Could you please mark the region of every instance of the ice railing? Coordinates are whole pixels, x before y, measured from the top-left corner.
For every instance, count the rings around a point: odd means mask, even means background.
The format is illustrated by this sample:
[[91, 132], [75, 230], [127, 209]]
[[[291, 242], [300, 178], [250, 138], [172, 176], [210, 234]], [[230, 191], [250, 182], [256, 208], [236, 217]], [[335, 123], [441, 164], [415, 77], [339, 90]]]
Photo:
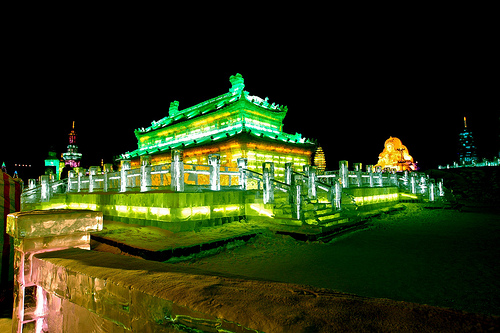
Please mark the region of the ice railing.
[[364, 173], [360, 163], [354, 163], [354, 170], [348, 170], [348, 161], [340, 161], [338, 171], [326, 171], [323, 175], [318, 175], [315, 167], [306, 165], [302, 172], [294, 172], [291, 163], [285, 163], [285, 182], [274, 179], [274, 162], [263, 162], [262, 173], [247, 169], [247, 160], [243, 158], [237, 159], [237, 167], [220, 166], [220, 154], [210, 154], [209, 165], [183, 164], [182, 150], [174, 150], [171, 163], [159, 165], [153, 165], [145, 158], [141, 167], [132, 169], [130, 161], [124, 160], [120, 172], [109, 172], [107, 168], [102, 172], [96, 167], [89, 167], [88, 174], [82, 169], [69, 172], [67, 179], [53, 181], [49, 175], [41, 176], [38, 186], [34, 180], [29, 180], [29, 186], [22, 194], [23, 202], [30, 203], [49, 201], [52, 196], [59, 193], [127, 192], [132, 191], [144, 192], [161, 190], [186, 191], [233, 189], [249, 190], [253, 189], [262, 190], [264, 203], [274, 203], [274, 191], [280, 191], [288, 194], [288, 203], [297, 208], [297, 213], [304, 200], [314, 200], [331, 203], [334, 210], [339, 210], [341, 206], [342, 189], [352, 187], [377, 187], [396, 186], [410, 194], [419, 195], [428, 200], [433, 201], [444, 195], [442, 180], [437, 183], [424, 174], [415, 172], [396, 173], [384, 172], [369, 165]]

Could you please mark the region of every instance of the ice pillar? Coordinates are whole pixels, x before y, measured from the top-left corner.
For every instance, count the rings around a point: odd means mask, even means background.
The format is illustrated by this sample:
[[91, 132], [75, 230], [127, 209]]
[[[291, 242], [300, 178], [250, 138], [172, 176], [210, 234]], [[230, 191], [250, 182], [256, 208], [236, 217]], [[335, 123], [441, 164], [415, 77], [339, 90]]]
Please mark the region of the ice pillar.
[[246, 175], [247, 163], [247, 159], [245, 158], [238, 158], [237, 160], [239, 172], [239, 181], [240, 189], [245, 190], [246, 190], [247, 186]]
[[285, 165], [285, 183], [289, 185], [293, 184], [292, 183], [292, 163], [290, 162], [286, 162]]
[[416, 194], [416, 179], [415, 174], [412, 173], [411, 175], [410, 182], [411, 192], [412, 194]]
[[51, 188], [49, 182], [49, 176], [47, 175], [42, 175], [41, 177], [40, 175], [41, 183], [41, 200], [42, 202], [46, 202], [50, 200], [50, 190]]
[[431, 201], [435, 201], [435, 181], [434, 179], [430, 179], [429, 190], [429, 200]]
[[348, 161], [342, 160], [343, 161], [339, 161], [339, 172], [340, 178], [342, 185], [343, 188], [347, 188], [349, 187], [348, 168]]
[[95, 187], [97, 171], [98, 167], [96, 166], [93, 166], [89, 167], [89, 190], [88, 188], [89, 193], [93, 192]]
[[369, 186], [372, 187], [374, 186], [373, 168], [373, 165], [366, 165], [366, 172], [368, 173], [369, 179]]
[[73, 180], [75, 176], [75, 172], [72, 170], [71, 169], [68, 173], [68, 178], [67, 191], [68, 193], [73, 191], [74, 190], [73, 185]]
[[[55, 287], [62, 291], [67, 288], [66, 281], [57, 279], [59, 272], [53, 272], [53, 276], [38, 276], [32, 266], [33, 256], [40, 253], [76, 247], [90, 250], [90, 232], [102, 230], [102, 212], [75, 210], [47, 210], [32, 212], [19, 212], [7, 215], [7, 233], [14, 238], [14, 306], [12, 318], [12, 332], [47, 332], [58, 331], [56, 327], [48, 327], [48, 322], [57, 322], [57, 318], [46, 318], [50, 316], [54, 317], [59, 314], [55, 311], [47, 311], [47, 293], [41, 286], [40, 279], [51, 279], [52, 283], [61, 283]], [[57, 298], [57, 295], [51, 295], [52, 299]]]
[[317, 198], [316, 179], [316, 168], [313, 166], [308, 165], [304, 166], [304, 172], [307, 176], [308, 193], [308, 197], [311, 199], [315, 199]]
[[173, 149], [171, 153], [171, 189], [174, 191], [184, 191], [184, 172], [183, 155], [183, 151], [180, 149]]
[[131, 167], [131, 163], [130, 160], [123, 160], [121, 161], [120, 180], [121, 180], [120, 184], [120, 192], [126, 192], [127, 185], [127, 181], [128, 169], [129, 171]]
[[210, 167], [210, 184], [211, 190], [215, 191], [219, 191], [220, 189], [220, 155], [218, 154], [211, 154], [208, 156], [208, 160]]
[[440, 179], [438, 183], [438, 193], [440, 197], [443, 197], [444, 195], [444, 190], [443, 183], [444, 183], [443, 179]]
[[140, 177], [141, 183], [141, 192], [145, 192], [150, 190], [152, 185], [151, 174], [151, 160], [149, 155], [148, 158], [141, 159], [141, 179]]
[[303, 179], [302, 180], [302, 175], [296, 174], [292, 177], [291, 194], [291, 200], [290, 200], [292, 204], [292, 216], [300, 221], [302, 217], [301, 211], [301, 207], [302, 199], [301, 195]]
[[383, 187], [383, 183], [382, 168], [379, 166], [378, 166], [376, 171], [378, 175], [379, 180], [379, 184], [377, 184], [381, 187]]
[[335, 198], [335, 208], [340, 211], [341, 207], [342, 187], [342, 186], [338, 180], [335, 180], [334, 184]]
[[353, 163], [354, 170], [356, 174], [357, 181], [358, 187], [361, 187], [362, 185], [362, 163]]
[[273, 184], [274, 176], [274, 163], [272, 162], [265, 162], [262, 164], [263, 174], [263, 198], [264, 204], [273, 202], [274, 200], [274, 188]]

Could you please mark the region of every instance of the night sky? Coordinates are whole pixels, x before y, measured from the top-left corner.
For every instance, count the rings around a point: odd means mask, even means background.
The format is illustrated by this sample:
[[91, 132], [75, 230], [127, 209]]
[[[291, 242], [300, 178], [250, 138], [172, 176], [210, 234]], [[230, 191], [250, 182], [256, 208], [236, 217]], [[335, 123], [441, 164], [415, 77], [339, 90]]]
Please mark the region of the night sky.
[[364, 32], [355, 38], [337, 38], [329, 33], [321, 37], [282, 41], [277, 35], [267, 42], [241, 37], [220, 45], [211, 43], [190, 45], [189, 49], [165, 41], [102, 37], [95, 40], [81, 34], [65, 40], [60, 36], [45, 38], [35, 36], [10, 52], [10, 61], [4, 80], [7, 84], [1, 116], [2, 129], [1, 134], [0, 162], [5, 161], [11, 174], [15, 163], [30, 163], [35, 174], [43, 173], [43, 160], [52, 145], [59, 155], [65, 151], [72, 122], [76, 120], [77, 143], [83, 156], [82, 166], [99, 165], [102, 158], [108, 164], [117, 155], [137, 148], [134, 129], [149, 126], [151, 122], [167, 115], [170, 101], [180, 100], [180, 110], [227, 92], [230, 87], [229, 76], [239, 72], [243, 75], [247, 91], [275, 103], [289, 106], [283, 130], [288, 133], [300, 132], [304, 137], [317, 139], [326, 153], [327, 169], [336, 170], [340, 159], [374, 165], [388, 136], [399, 137], [423, 170], [457, 160], [458, 133], [463, 129], [463, 117], [467, 115], [468, 125], [474, 136], [480, 158], [498, 156], [500, 119], [498, 52], [489, 35], [463, 30], [420, 31], [415, 29], [398, 33]]

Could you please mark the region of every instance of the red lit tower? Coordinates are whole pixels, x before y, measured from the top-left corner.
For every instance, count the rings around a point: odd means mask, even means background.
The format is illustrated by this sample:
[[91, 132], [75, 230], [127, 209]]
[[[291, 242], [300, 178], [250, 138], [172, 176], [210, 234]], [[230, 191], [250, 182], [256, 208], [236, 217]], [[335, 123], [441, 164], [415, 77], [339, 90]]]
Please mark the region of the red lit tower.
[[65, 162], [65, 165], [67, 165], [71, 167], [79, 167], [80, 165], [80, 160], [82, 156], [82, 154], [78, 152], [78, 147], [76, 144], [76, 134], [74, 130], [75, 123], [73, 120], [73, 124], [71, 132], [69, 134], [69, 144], [67, 147], [67, 152], [63, 154], [63, 158]]

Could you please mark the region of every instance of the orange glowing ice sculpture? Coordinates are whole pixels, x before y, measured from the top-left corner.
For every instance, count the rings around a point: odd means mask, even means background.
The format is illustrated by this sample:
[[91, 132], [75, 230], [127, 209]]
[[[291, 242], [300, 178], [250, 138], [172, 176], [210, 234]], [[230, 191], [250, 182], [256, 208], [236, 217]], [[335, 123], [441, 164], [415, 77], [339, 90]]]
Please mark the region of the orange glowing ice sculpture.
[[378, 162], [374, 167], [380, 167], [384, 170], [397, 171], [410, 171], [418, 169], [416, 165], [413, 161], [413, 157], [409, 153], [407, 148], [402, 144], [401, 140], [395, 137], [391, 137], [385, 141], [384, 148], [383, 152], [379, 154], [379, 158]]

